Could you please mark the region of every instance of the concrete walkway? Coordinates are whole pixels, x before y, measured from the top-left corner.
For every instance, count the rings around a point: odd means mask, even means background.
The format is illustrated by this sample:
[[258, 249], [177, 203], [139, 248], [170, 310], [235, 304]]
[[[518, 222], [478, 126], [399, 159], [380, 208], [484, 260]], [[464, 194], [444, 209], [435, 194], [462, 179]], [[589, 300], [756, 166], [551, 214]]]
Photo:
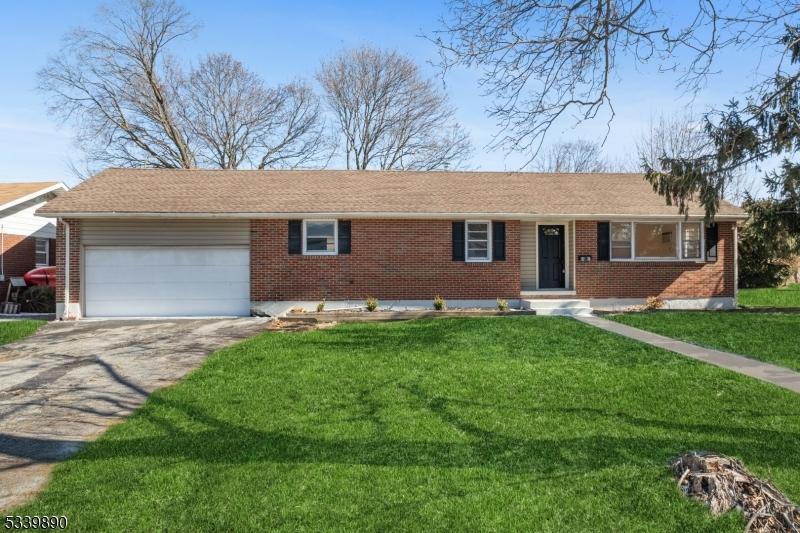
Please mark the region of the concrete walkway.
[[595, 316], [582, 317], [575, 317], [575, 319], [598, 328], [630, 338], [653, 346], [668, 350], [700, 361], [714, 365], [745, 375], [800, 393], [800, 373], [789, 369], [727, 352], [702, 347], [653, 333]]
[[122, 420], [142, 404], [153, 391], [173, 383], [198, 366], [215, 350], [263, 331], [268, 320], [244, 318], [240, 319], [172, 320], [115, 320], [66, 322], [46, 324], [35, 334], [17, 342], [0, 347], [0, 509], [7, 509], [23, 502], [35, 494], [46, 482], [53, 464], [73, 454], [86, 441], [96, 438], [109, 426]]

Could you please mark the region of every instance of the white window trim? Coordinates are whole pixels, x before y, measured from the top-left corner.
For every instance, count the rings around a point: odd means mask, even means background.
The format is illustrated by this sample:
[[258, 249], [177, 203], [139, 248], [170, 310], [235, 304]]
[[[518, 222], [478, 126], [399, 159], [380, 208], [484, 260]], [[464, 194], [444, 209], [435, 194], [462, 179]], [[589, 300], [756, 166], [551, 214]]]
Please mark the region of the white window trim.
[[37, 249], [38, 245], [40, 241], [45, 243], [45, 262], [43, 263], [35, 261], [36, 268], [37, 267], [49, 266], [50, 258], [49, 253], [50, 255], [50, 240], [45, 238], [35, 238], [35, 260], [39, 253]]
[[[613, 261], [631, 261], [635, 260], [635, 254], [634, 250], [635, 242], [635, 223], [631, 221], [613, 221], [609, 223], [609, 258]], [[613, 258], [613, 233], [612, 228], [613, 224], [628, 224], [631, 237], [630, 242], [630, 256], [623, 258]]]
[[[338, 255], [338, 219], [304, 219], [302, 225], [302, 255], [317, 256], [328, 255], [326, 256]], [[333, 223], [334, 227], [334, 251], [312, 251], [307, 250], [307, 222], [316, 222]]]
[[[492, 246], [493, 237], [492, 228], [492, 224], [490, 220], [465, 220], [464, 233], [465, 248], [464, 252], [465, 262], [470, 262], [481, 263], [492, 262], [493, 253]], [[487, 228], [487, 258], [469, 258], [469, 224], [486, 224]]]
[[[680, 224], [680, 234], [679, 239], [680, 243], [679, 250], [679, 256], [681, 261], [698, 262], [705, 262], [705, 226], [704, 222], [698, 221], [682, 221]], [[683, 227], [684, 224], [699, 224], [699, 249], [700, 255], [696, 258], [684, 258], [683, 255], [684, 234]]]
[[[662, 262], [703, 263], [706, 261], [705, 252], [705, 224], [701, 221], [683, 221], [677, 222], [673, 220], [633, 220], [629, 221], [614, 221], [611, 223], [627, 223], [631, 224], [631, 258], [614, 258], [612, 255], [612, 240], [609, 234], [609, 259], [613, 262]], [[637, 257], [635, 249], [636, 239], [636, 223], [649, 224], [676, 224], [678, 234], [676, 240], [676, 255], [672, 257]], [[699, 223], [700, 227], [700, 258], [683, 258], [682, 254], [683, 250], [683, 223], [692, 224]]]

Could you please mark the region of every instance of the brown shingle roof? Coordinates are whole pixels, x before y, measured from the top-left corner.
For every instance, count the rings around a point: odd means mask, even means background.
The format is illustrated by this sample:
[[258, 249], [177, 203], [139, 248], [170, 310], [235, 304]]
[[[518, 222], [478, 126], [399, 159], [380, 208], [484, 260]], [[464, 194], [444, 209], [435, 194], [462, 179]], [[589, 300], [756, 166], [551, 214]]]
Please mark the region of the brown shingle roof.
[[58, 184], [60, 182], [24, 182], [20, 183], [0, 183], [0, 206], [10, 203], [34, 193], [48, 188]]
[[[562, 216], [623, 215], [677, 216], [677, 208], [665, 205], [664, 199], [656, 194], [640, 174], [570, 174], [494, 172], [430, 171], [348, 171], [326, 170], [254, 171], [143, 169], [108, 169], [51, 201], [38, 212], [45, 215], [145, 215], [149, 214], [267, 216], [328, 214], [354, 216], [388, 216], [413, 217], [459, 215]], [[742, 216], [742, 210], [724, 202], [720, 209], [720, 216]], [[689, 210], [692, 215], [702, 215], [700, 207], [696, 205]]]

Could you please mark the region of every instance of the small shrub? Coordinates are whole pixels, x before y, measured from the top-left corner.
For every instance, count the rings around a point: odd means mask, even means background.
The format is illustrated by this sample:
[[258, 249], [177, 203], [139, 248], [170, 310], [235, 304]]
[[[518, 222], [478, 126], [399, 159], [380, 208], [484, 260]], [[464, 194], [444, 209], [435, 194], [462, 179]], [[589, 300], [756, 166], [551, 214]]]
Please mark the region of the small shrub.
[[445, 310], [447, 306], [446, 301], [445, 299], [438, 295], [436, 295], [433, 300], [433, 306], [435, 310], [440, 311]]
[[34, 286], [27, 287], [20, 298], [22, 312], [49, 313], [55, 313], [55, 289], [48, 286]]
[[498, 310], [502, 311], [506, 311], [509, 309], [509, 305], [507, 300], [502, 298], [498, 298], [497, 301], [497, 306]]
[[366, 309], [371, 312], [375, 311], [378, 307], [379, 303], [379, 299], [372, 297], [368, 297], [366, 300]]
[[646, 297], [646, 301], [644, 305], [644, 309], [649, 311], [650, 310], [655, 310], [663, 308], [665, 306], [665, 302], [661, 298], [654, 296]]
[[323, 312], [326, 304], [326, 301], [324, 297], [317, 305], [316, 310], [319, 314], [319, 312]]

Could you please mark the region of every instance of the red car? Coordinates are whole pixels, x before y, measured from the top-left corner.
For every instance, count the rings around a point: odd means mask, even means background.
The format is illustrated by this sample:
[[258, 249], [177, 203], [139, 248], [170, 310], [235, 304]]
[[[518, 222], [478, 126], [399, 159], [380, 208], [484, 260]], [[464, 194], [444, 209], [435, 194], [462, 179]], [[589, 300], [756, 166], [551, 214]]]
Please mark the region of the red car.
[[47, 286], [55, 288], [56, 284], [56, 266], [46, 266], [42, 267], [36, 268], [24, 274], [23, 279], [28, 286], [36, 285], [39, 286]]

